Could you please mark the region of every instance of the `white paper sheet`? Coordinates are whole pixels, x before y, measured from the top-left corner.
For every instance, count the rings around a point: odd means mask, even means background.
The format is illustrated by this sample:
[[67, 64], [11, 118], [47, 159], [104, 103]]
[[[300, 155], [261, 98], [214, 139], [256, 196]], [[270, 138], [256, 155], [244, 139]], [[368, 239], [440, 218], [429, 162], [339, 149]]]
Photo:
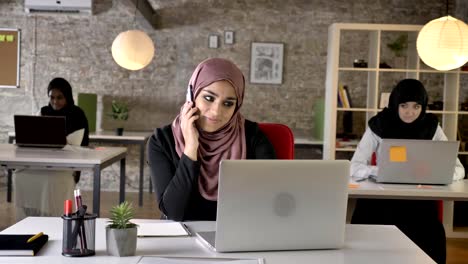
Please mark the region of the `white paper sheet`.
[[178, 222], [164, 222], [162, 223], [138, 223], [138, 229], [137, 233], [139, 237], [152, 236], [159, 236], [163, 237], [178, 236], [191, 236], [188, 230], [182, 223]]
[[67, 136], [67, 144], [72, 145], [77, 145], [77, 146], [81, 145], [82, 140], [84, 135], [84, 129], [80, 129], [73, 132], [68, 135]]
[[163, 257], [143, 256], [138, 263], [139, 264], [198, 264], [264, 264], [263, 258], [255, 259], [249, 259], [227, 258], [220, 258], [212, 257], [214, 258], [206, 257]]

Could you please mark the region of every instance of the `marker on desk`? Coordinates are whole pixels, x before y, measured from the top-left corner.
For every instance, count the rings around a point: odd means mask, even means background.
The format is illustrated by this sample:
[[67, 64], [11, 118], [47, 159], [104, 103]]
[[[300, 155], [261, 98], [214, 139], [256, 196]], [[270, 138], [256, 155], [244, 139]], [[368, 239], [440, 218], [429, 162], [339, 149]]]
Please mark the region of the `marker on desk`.
[[[80, 218], [79, 222], [80, 228], [80, 234], [82, 246], [82, 249], [87, 249], [87, 243], [85, 227], [85, 218], [87, 207], [86, 205], [81, 205], [79, 210], [78, 213], [78, 217]], [[81, 195], [80, 198], [81, 200]]]
[[70, 200], [65, 200], [64, 205], [64, 215], [69, 217], [70, 216], [72, 215], [72, 201]]
[[84, 212], [82, 213], [83, 208], [81, 195], [79, 189], [75, 189], [77, 190], [74, 190], [75, 201], [76, 209], [78, 216], [78, 217], [83, 218], [79, 220], [79, 232], [81, 249], [87, 249], [87, 245], [85, 232], [84, 221], [84, 217], [86, 210], [86, 208], [84, 208]]
[[78, 189], [74, 190], [75, 206], [77, 212], [82, 205], [82, 200], [81, 196], [80, 191], [81, 190]]
[[[71, 217], [72, 215], [72, 200], [65, 200], [64, 205], [64, 215], [67, 217]], [[70, 220], [65, 220], [67, 224], [67, 232], [71, 232], [72, 226], [72, 221]], [[71, 249], [73, 247], [73, 243], [72, 239], [67, 239], [67, 249]]]
[[27, 243], [31, 243], [32, 242], [43, 235], [43, 232], [41, 232], [31, 237], [27, 240]]

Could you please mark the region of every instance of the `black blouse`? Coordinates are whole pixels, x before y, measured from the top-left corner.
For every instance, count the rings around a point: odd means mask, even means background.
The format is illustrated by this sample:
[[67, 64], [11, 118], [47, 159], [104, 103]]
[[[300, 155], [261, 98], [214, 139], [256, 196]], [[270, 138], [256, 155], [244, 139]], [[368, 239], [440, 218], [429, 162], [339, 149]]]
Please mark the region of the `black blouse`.
[[[216, 220], [216, 216], [217, 202], [207, 200], [202, 197], [198, 189], [198, 176], [200, 172], [200, 162], [193, 161], [184, 154], [179, 158], [175, 148], [175, 143], [170, 124], [166, 126], [157, 129], [148, 142], [148, 163], [150, 167], [152, 180], [155, 189], [160, 210], [170, 219], [178, 221], [197, 220]], [[247, 159], [275, 159], [276, 157], [273, 146], [267, 138], [260, 130], [257, 123], [246, 120], [245, 127], [247, 154]]]
[[84, 135], [80, 146], [89, 146], [89, 133], [88, 122], [86, 117], [82, 109], [75, 105], [69, 105], [60, 110], [55, 110], [49, 105], [41, 108], [41, 115], [46, 116], [65, 116], [66, 120], [66, 131], [67, 135], [84, 128]]

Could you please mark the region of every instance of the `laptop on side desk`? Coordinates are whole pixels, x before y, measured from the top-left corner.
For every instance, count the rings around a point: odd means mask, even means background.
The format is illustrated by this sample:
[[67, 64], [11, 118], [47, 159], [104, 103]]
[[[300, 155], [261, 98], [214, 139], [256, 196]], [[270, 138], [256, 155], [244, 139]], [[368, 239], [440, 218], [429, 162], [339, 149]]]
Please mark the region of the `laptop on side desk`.
[[459, 144], [459, 141], [410, 140], [406, 139], [383, 139], [377, 157], [377, 163], [379, 168], [377, 177], [375, 177], [376, 182], [387, 183], [424, 184], [436, 184], [443, 185], [452, 183], [456, 162]]
[[15, 115], [14, 118], [16, 145], [20, 147], [35, 147], [58, 148], [62, 148], [67, 144], [66, 135], [66, 118], [62, 116], [43, 116], [21, 115]]
[[216, 232], [197, 232], [198, 239], [207, 246], [218, 252], [266, 251], [274, 250], [330, 249], [339, 248], [344, 244], [345, 223], [348, 193], [349, 161], [345, 160], [328, 161], [322, 160], [225, 160], [220, 163], [217, 211]]

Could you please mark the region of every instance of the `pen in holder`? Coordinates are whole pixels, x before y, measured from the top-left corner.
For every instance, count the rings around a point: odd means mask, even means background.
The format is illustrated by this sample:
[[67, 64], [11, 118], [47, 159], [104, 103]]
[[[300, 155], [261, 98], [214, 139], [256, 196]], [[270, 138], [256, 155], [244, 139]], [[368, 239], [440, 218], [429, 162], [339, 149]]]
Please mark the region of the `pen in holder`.
[[78, 211], [72, 214], [62, 216], [63, 222], [63, 234], [62, 255], [72, 257], [79, 257], [95, 255], [95, 221], [98, 215], [94, 214], [90, 214], [86, 213], [87, 205], [83, 205], [78, 208]]

